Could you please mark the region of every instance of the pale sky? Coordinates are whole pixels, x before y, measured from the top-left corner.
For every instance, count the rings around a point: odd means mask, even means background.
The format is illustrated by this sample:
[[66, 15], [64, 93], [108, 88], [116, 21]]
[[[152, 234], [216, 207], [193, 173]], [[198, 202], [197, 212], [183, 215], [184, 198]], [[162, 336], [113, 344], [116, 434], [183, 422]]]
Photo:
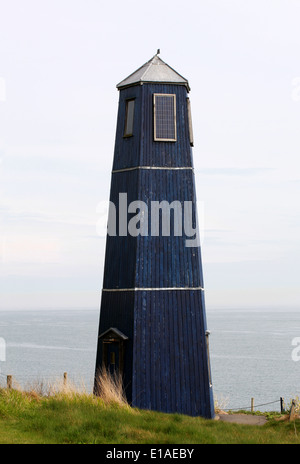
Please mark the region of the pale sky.
[[113, 158], [118, 98], [117, 84], [147, 61], [160, 49], [162, 59], [189, 80], [195, 144], [194, 157], [198, 202], [203, 211], [202, 255], [207, 308], [223, 307], [300, 306], [300, 203], [300, 0], [173, 0], [145, 2], [141, 0], [105, 2], [98, 0], [0, 0], [0, 309], [99, 308], [104, 264], [105, 239], [98, 236], [99, 204], [109, 198], [110, 176]]

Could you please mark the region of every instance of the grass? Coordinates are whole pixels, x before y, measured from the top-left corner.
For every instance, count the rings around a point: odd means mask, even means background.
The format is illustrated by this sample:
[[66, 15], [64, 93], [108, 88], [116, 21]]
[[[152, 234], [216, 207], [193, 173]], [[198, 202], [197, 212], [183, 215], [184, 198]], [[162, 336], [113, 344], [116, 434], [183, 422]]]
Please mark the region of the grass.
[[159, 444], [236, 443], [257, 443], [261, 444], [280, 443], [300, 443], [300, 420], [294, 423], [279, 422], [272, 418], [266, 425], [260, 427], [232, 424], [175, 414], [166, 414], [155, 412], [137, 410], [115, 402], [106, 403], [101, 399], [90, 395], [62, 393], [49, 397], [42, 397], [14, 390], [0, 390], [0, 444], [30, 443], [41, 444], [137, 444], [145, 443], [152, 444]]
[[28, 391], [0, 389], [0, 444], [7, 444], [244, 444], [300, 444], [300, 421], [289, 422], [276, 420], [276, 416], [269, 415], [270, 418], [265, 426], [250, 426], [234, 424], [200, 418], [194, 418], [178, 414], [166, 414], [150, 411], [143, 411], [129, 407], [120, 391], [116, 394], [115, 389], [121, 388], [118, 382], [108, 388], [100, 384], [99, 391], [101, 396], [97, 397], [67, 386], [53, 388], [45, 395], [41, 395], [34, 390]]

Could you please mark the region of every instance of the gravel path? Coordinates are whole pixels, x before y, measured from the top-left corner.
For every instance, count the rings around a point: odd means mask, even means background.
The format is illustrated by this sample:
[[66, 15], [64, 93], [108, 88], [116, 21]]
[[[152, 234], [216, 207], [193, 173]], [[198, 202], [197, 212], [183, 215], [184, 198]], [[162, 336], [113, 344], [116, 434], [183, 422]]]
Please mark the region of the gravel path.
[[220, 414], [216, 416], [216, 419], [219, 420], [226, 422], [241, 424], [250, 425], [264, 425], [267, 421], [266, 417], [264, 416], [260, 416], [244, 414]]

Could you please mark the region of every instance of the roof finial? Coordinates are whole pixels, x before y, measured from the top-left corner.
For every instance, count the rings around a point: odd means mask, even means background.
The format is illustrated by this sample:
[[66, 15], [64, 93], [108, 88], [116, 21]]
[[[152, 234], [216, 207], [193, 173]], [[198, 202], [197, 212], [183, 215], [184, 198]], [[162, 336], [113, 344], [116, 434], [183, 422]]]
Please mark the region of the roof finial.
[[156, 55], [159, 55], [160, 53], [160, 49], [157, 49], [157, 51]]

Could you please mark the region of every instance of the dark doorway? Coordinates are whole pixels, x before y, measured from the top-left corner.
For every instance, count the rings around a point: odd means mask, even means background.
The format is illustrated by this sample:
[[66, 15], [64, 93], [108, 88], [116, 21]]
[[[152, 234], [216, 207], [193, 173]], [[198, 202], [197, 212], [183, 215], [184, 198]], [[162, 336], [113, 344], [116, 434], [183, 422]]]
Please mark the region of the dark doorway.
[[119, 342], [111, 342], [103, 341], [103, 360], [104, 366], [110, 374], [114, 375], [119, 373], [122, 374], [122, 366], [120, 366], [120, 346]]
[[123, 375], [124, 365], [124, 359], [125, 341], [129, 339], [121, 332], [115, 328], [110, 328], [105, 332], [98, 337], [102, 340], [102, 366], [112, 375]]

